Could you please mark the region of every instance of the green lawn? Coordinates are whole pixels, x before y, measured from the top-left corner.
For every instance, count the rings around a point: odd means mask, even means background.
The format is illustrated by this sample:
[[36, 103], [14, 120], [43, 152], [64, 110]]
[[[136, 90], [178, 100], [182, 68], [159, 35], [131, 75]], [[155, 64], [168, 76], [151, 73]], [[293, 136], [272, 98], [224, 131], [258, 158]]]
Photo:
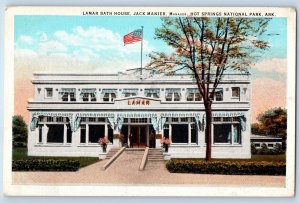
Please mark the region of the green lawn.
[[99, 158], [95, 157], [41, 157], [31, 156], [27, 156], [27, 148], [14, 148], [13, 150], [13, 154], [12, 156], [13, 160], [17, 160], [32, 159], [46, 159], [63, 160], [78, 160], [80, 163], [80, 167], [84, 167], [97, 162], [99, 161]]
[[[285, 154], [281, 154], [283, 155], [252, 155], [251, 159], [213, 159], [211, 160], [218, 161], [247, 161], [260, 162], [264, 161], [271, 162], [285, 162], [286, 160]], [[193, 159], [192, 158], [190, 159], [173, 159], [176, 160], [205, 160], [204, 158], [198, 159], [197, 158]]]

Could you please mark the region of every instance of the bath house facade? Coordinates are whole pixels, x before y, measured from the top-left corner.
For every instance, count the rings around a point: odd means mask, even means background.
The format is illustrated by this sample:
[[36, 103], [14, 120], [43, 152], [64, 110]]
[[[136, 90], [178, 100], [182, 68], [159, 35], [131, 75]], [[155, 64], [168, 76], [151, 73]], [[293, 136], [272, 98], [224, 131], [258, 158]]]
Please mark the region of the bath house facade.
[[[28, 101], [28, 110], [30, 114], [30, 124], [28, 142], [28, 155], [33, 156], [91, 156], [96, 157], [105, 154], [98, 142], [99, 138], [107, 136], [110, 142], [107, 147], [107, 153], [111, 148], [120, 146], [120, 134], [124, 134], [126, 147], [130, 145], [136, 148], [143, 148], [148, 147], [161, 148], [160, 138], [165, 137], [170, 139], [169, 155], [173, 158], [180, 157], [184, 158], [205, 157], [206, 144], [205, 139], [205, 114], [203, 102], [195, 84], [192, 80], [190, 75], [180, 74], [171, 75], [159, 74], [154, 74], [144, 71], [142, 75], [137, 71], [133, 69], [115, 74], [73, 74], [35, 73], [32, 82], [34, 86], [34, 97]], [[212, 147], [212, 157], [219, 158], [250, 158], [250, 102], [251, 90], [249, 74], [225, 74], [213, 98]]]

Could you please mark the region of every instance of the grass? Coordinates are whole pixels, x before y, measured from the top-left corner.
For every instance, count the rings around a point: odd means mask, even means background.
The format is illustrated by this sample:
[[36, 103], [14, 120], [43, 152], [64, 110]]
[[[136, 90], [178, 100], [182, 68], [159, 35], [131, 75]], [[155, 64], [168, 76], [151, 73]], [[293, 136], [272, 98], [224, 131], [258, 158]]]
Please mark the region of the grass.
[[27, 148], [14, 148], [13, 150], [12, 159], [15, 160], [33, 159], [45, 159], [62, 160], [78, 160], [80, 163], [80, 167], [84, 167], [90, 165], [99, 161], [99, 158], [97, 157], [49, 157], [31, 156], [27, 156]]
[[[237, 162], [241, 161], [262, 162], [264, 161], [269, 162], [284, 162], [286, 161], [286, 157], [285, 154], [281, 154], [283, 155], [252, 155], [251, 159], [211, 159], [214, 161], [232, 161]], [[204, 158], [198, 159], [199, 158], [182, 159], [177, 158], [172, 160], [201, 160], [201, 161], [205, 160]]]

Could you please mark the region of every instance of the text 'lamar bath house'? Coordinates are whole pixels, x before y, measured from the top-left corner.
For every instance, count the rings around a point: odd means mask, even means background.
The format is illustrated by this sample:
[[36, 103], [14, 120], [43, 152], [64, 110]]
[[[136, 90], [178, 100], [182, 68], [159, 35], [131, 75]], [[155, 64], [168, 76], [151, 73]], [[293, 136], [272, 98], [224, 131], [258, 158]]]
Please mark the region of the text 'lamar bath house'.
[[[105, 154], [99, 146], [98, 139], [105, 136], [109, 138], [110, 142], [107, 147], [107, 152], [113, 147], [120, 147], [119, 135], [122, 133], [125, 137], [125, 143], [129, 144], [129, 135], [132, 134], [131, 145], [143, 148], [150, 145], [150, 133], [155, 134], [151, 147], [161, 148], [160, 139], [163, 137], [170, 138], [171, 142], [168, 153], [173, 158], [179, 157], [186, 158], [205, 158], [206, 145], [205, 140], [205, 114], [203, 102], [196, 85], [190, 75], [182, 74], [168, 75], [162, 74], [152, 74], [145, 70], [142, 76], [134, 69], [116, 74], [71, 74], [35, 73], [32, 81], [35, 91], [34, 98], [27, 103], [31, 121], [28, 140], [28, 155], [33, 156], [91, 156], [96, 157]], [[212, 158], [251, 158], [250, 141], [250, 102], [251, 90], [249, 73], [225, 73], [213, 99], [212, 142]]]

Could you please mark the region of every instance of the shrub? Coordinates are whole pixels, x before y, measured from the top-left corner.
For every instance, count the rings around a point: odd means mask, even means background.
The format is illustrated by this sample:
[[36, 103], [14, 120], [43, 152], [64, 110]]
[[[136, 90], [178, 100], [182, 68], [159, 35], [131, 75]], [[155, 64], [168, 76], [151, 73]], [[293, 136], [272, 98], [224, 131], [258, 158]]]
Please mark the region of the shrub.
[[236, 175], [285, 175], [286, 171], [286, 164], [282, 162], [272, 163], [274, 162], [261, 162], [241, 161], [237, 162], [231, 161], [212, 161], [208, 162], [200, 160], [171, 160], [167, 162], [166, 166], [169, 171], [173, 173], [185, 173], [208, 174], [213, 174]]
[[257, 150], [258, 151], [255, 146], [255, 144], [251, 143], [251, 154], [257, 154]]
[[252, 142], [251, 147], [251, 154], [253, 155], [257, 154], [262, 155], [278, 155], [283, 154], [286, 152], [282, 149], [282, 145], [278, 143], [275, 145], [273, 149], [269, 149], [265, 143], [262, 144], [260, 149], [256, 149], [254, 144]]
[[80, 162], [77, 160], [66, 160], [40, 159], [28, 159], [24, 160], [16, 160], [12, 162], [12, 170], [15, 171], [76, 171], [78, 170], [80, 166]]

